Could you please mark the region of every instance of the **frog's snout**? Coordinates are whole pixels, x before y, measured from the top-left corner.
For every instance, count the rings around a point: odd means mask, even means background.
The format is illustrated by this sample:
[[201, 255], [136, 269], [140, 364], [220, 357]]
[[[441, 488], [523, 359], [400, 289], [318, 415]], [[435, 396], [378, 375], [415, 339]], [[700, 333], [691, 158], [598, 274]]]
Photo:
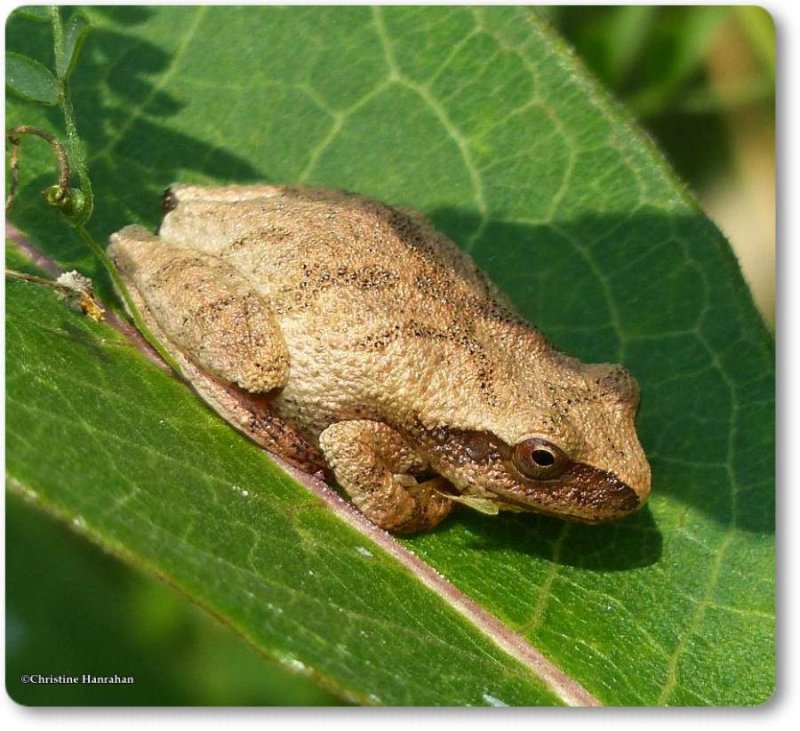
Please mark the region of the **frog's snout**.
[[638, 457], [624, 463], [614, 470], [595, 467], [584, 463], [576, 463], [563, 477], [564, 487], [568, 490], [576, 510], [575, 518], [581, 522], [600, 523], [619, 519], [638, 510], [646, 503], [651, 491], [651, 473], [649, 464], [642, 452]]
[[649, 479], [646, 484], [638, 481], [631, 485], [613, 473], [595, 468], [585, 464], [577, 463], [563, 477], [562, 490], [567, 501], [572, 504], [568, 506], [569, 516], [581, 522], [594, 523], [607, 522], [621, 518], [639, 509], [643, 504], [649, 494]]
[[650, 491], [649, 466], [631, 486], [614, 473], [583, 463], [573, 463], [560, 477], [554, 480], [524, 482], [511, 489], [497, 486], [490, 488], [501, 503], [582, 523], [602, 523], [620, 519], [638, 510], [646, 501]]

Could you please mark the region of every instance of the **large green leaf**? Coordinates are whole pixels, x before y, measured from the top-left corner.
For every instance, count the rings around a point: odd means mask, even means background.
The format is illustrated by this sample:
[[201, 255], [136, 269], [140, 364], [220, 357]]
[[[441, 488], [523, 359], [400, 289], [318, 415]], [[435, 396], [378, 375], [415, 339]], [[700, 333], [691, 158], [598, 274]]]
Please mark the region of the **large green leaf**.
[[[8, 283], [8, 469], [15, 486], [110, 550], [161, 576], [240, 631], [252, 644], [291, 668], [312, 674], [350, 699], [374, 703], [429, 704], [501, 703], [752, 704], [767, 700], [773, 686], [773, 350], [726, 242], [688, 197], [656, 152], [530, 10], [518, 8], [97, 8], [86, 12], [95, 27], [72, 79], [78, 123], [86, 139], [98, 201], [91, 227], [99, 240], [128, 222], [157, 226], [159, 192], [172, 181], [306, 181], [353, 189], [393, 203], [416, 205], [470, 252], [524, 312], [562, 348], [588, 361], [623, 361], [643, 386], [639, 430], [654, 473], [653, 497], [645, 511], [616, 525], [584, 528], [545, 518], [458, 513], [437, 531], [397, 541], [370, 529], [322, 488], [304, 488], [200, 405], [188, 390], [149, 363], [109, 326], [84, 320], [42, 287], [15, 281]], [[97, 267], [55, 214], [44, 213], [34, 194], [54, 178], [48, 152], [30, 144], [15, 222], [34, 243], [67, 267], [78, 266], [109, 290]], [[47, 62], [46, 27], [11, 19], [8, 47]], [[58, 127], [57, 112], [11, 102], [9, 120]]]
[[[117, 561], [44, 512], [24, 504], [16, 494], [6, 495], [6, 543], [13, 547], [6, 564], [6, 665], [7, 691], [18, 703], [38, 705], [202, 705], [260, 704], [305, 705], [336, 702], [311, 680], [290, 675], [249, 648], [238, 635], [209, 618], [202, 610], [162, 583]], [[43, 675], [79, 676], [88, 671], [101, 677], [116, 674], [135, 677], [135, 684], [22, 684], [19, 678], [34, 671]]]

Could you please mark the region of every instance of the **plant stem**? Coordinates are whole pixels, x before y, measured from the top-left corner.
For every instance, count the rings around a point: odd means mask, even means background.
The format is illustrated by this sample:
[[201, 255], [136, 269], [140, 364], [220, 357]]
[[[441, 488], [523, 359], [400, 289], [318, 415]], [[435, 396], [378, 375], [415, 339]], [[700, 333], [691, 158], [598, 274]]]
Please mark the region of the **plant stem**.
[[[78, 133], [67, 79], [59, 76], [58, 80], [59, 88], [59, 99], [63, 114], [72, 164], [78, 175], [80, 183], [80, 188], [85, 197], [85, 205], [79, 220], [75, 222], [76, 227], [80, 227], [87, 222], [93, 212], [94, 200], [92, 188], [82, 142]], [[51, 11], [55, 59], [61, 58], [64, 50], [64, 36], [60, 10], [59, 6], [52, 6]], [[58, 62], [54, 65], [58, 69]]]
[[[68, 219], [84, 242], [105, 268], [136, 327], [154, 349], [176, 374], [182, 375], [180, 367], [154, 336], [142, 318], [125, 283], [104, 249], [94, 239], [85, 226], [92, 213], [94, 205], [94, 198], [83, 145], [75, 121], [67, 76], [57, 75], [59, 90], [59, 102], [63, 113], [71, 163], [79, 178], [81, 191], [85, 197], [85, 203], [77, 217]], [[56, 71], [59, 67], [58, 60], [64, 56], [64, 31], [59, 7], [54, 5], [51, 9], [55, 63]]]
[[63, 146], [56, 136], [44, 130], [28, 125], [17, 125], [7, 131], [6, 138], [10, 144], [9, 164], [11, 183], [6, 203], [6, 215], [9, 212], [15, 200], [19, 185], [19, 162], [22, 139], [27, 135], [34, 135], [46, 141], [54, 151], [58, 159], [59, 171], [58, 193], [53, 199], [55, 203], [64, 200], [68, 194], [70, 171], [68, 156]]

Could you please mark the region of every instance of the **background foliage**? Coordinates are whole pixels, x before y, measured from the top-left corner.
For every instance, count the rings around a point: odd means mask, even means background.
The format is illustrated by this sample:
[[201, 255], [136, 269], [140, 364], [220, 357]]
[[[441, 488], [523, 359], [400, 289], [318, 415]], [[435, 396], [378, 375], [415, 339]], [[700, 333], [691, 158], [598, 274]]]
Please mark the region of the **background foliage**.
[[[647, 510], [617, 526], [581, 527], [530, 516], [491, 518], [462, 512], [433, 534], [404, 539], [411, 549], [528, 640], [607, 704], [744, 704], [765, 701], [773, 685], [773, 493], [771, 345], [724, 240], [691, 202], [651, 148], [534, 15], [523, 9], [130, 8], [87, 9], [93, 27], [74, 75], [74, 100], [98, 197], [92, 229], [99, 240], [125, 223], [157, 224], [159, 191], [172, 180], [309, 181], [354, 189], [391, 202], [417, 205], [472, 254], [525, 313], [561, 347], [587, 360], [625, 361], [642, 383], [641, 436], [654, 468], [654, 496]], [[8, 470], [18, 493], [35, 499], [110, 550], [166, 579], [234, 625], [257, 646], [294, 672], [312, 669], [344, 696], [361, 702], [546, 703], [555, 699], [384, 555], [325, 512], [298, 486], [269, 467], [259, 453], [203, 410], [185, 390], [144, 362], [114, 334], [71, 313], [47, 291], [13, 281], [8, 288]], [[329, 700], [305, 681], [283, 676], [164, 588], [108, 559], [12, 496], [8, 512], [9, 678], [23, 672], [119, 672], [123, 666], [138, 677], [134, 697], [123, 688], [87, 688], [66, 698], [62, 688], [9, 687], [15, 698], [29, 703], [302, 703]], [[49, 154], [31, 144], [24, 159], [26, 183], [13, 218], [22, 231], [67, 268], [77, 266], [110, 292], [101, 273], [58, 216], [44, 213], [36, 195], [53, 177]], [[47, 27], [13, 17], [7, 28], [9, 49], [52, 66]], [[58, 113], [10, 99], [8, 121], [34, 123], [60, 132]], [[646, 111], [668, 96], [642, 91]], [[470, 650], [453, 665], [454, 649]]]
[[678, 174], [689, 185], [711, 217], [729, 238], [758, 306], [768, 325], [774, 324], [775, 280], [775, 29], [768, 11], [756, 6], [689, 6], [677, 7], [635, 5], [612, 7], [554, 7], [547, 10], [549, 18], [574, 46], [597, 77], [621, 99], [645, 129], [652, 134]]

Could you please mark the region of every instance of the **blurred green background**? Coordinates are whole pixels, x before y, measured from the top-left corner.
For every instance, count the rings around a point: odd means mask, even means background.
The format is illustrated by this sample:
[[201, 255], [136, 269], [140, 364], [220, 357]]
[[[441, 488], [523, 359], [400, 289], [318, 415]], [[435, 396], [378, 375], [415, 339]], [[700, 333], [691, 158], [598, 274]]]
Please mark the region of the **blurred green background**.
[[[118, 562], [19, 498], [11, 495], [6, 500], [6, 546], [7, 688], [14, 701], [39, 705], [315, 705], [339, 702], [307, 679], [291, 675], [257, 655], [235, 635], [170, 588]], [[623, 7], [562, 7], [545, 9], [550, 22], [563, 34], [596, 76], [617, 95], [650, 134], [734, 246], [761, 312], [770, 326], [774, 321], [775, 180], [774, 139], [775, 46], [773, 21], [763, 9], [752, 7]], [[135, 686], [73, 685], [28, 686], [18, 682], [21, 673], [50, 674], [122, 674], [136, 676]]]
[[775, 28], [770, 13], [756, 6], [697, 6], [675, 7], [643, 6], [601, 7], [559, 7], [546, 10], [551, 23], [565, 36], [595, 75], [624, 103], [668, 158], [681, 179], [687, 183], [708, 215], [728, 237], [737, 255], [757, 305], [770, 329], [775, 325]]

